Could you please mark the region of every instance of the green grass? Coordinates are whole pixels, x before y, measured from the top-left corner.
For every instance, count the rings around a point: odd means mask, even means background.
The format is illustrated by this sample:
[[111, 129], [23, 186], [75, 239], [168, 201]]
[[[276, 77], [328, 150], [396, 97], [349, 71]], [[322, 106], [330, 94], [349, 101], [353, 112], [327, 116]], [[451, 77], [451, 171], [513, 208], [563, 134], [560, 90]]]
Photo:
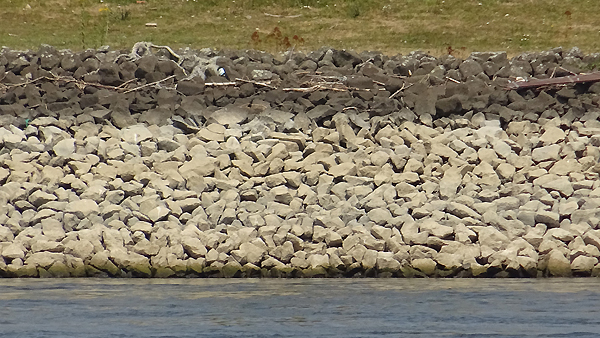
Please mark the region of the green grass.
[[[543, 50], [558, 46], [566, 48], [577, 46], [586, 52], [600, 52], [600, 27], [597, 19], [600, 15], [600, 4], [595, 0], [306, 0], [150, 0], [143, 4], [138, 4], [134, 0], [60, 0], [0, 0], [3, 9], [0, 13], [0, 44], [13, 48], [36, 48], [43, 43], [76, 50], [108, 44], [115, 48], [130, 48], [136, 41], [150, 41], [175, 47], [243, 49], [257, 47], [273, 52], [284, 48], [277, 44], [262, 43], [258, 47], [251, 39], [253, 32], [258, 31], [261, 40], [277, 26], [290, 39], [295, 35], [304, 38], [304, 43], [294, 48], [302, 50], [313, 50], [325, 46], [363, 50], [376, 50], [391, 54], [420, 49], [439, 55], [445, 52], [449, 46], [463, 54], [473, 51], [506, 50], [511, 54], [532, 50]], [[144, 25], [149, 22], [157, 22], [158, 28], [149, 28]]]

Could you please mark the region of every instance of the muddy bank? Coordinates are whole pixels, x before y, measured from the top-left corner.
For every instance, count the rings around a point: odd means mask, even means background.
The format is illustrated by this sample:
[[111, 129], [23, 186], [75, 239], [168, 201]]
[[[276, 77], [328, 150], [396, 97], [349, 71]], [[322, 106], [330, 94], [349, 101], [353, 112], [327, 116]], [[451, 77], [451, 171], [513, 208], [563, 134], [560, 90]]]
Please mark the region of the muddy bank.
[[92, 50], [74, 53], [43, 46], [37, 51], [22, 52], [2, 49], [0, 61], [0, 276], [91, 276], [225, 276], [309, 277], [314, 276], [521, 276], [591, 276], [600, 272], [599, 187], [600, 157], [599, 84], [581, 84], [538, 90], [506, 91], [506, 84], [517, 79], [557, 77], [590, 70], [600, 57], [583, 54], [576, 49], [523, 54], [509, 60], [503, 52], [473, 54], [464, 61], [450, 56], [439, 58], [416, 52], [401, 57], [330, 49], [274, 56], [256, 51], [168, 50], [138, 43], [132, 51]]

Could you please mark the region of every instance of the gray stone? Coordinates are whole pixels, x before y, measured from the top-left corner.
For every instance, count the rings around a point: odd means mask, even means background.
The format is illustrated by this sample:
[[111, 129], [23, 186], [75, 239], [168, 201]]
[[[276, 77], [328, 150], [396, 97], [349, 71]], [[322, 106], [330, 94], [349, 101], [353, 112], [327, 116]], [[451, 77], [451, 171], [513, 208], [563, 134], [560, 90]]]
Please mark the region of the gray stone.
[[[0, 242], [13, 242], [11, 241], [15, 238], [14, 237], [13, 233], [9, 227], [4, 226], [0, 225]], [[0, 247], [0, 251], [1, 253], [1, 249]]]
[[376, 223], [377, 224], [382, 225], [390, 222], [392, 218], [392, 216], [389, 210], [385, 208], [375, 208], [368, 212], [367, 214], [370, 220]]
[[187, 254], [194, 258], [204, 257], [207, 253], [206, 247], [199, 238], [184, 237], [181, 242]]
[[231, 255], [242, 265], [248, 263], [259, 265], [261, 261], [266, 253], [266, 250], [249, 242], [241, 244], [238, 250], [231, 251]]
[[477, 75], [478, 74], [483, 72], [483, 68], [482, 67], [477, 61], [468, 59], [466, 60], [460, 64], [459, 69], [461, 73], [463, 76], [463, 80], [467, 79], [468, 77]]
[[555, 127], [547, 127], [546, 129], [545, 127], [545, 132], [541, 135], [540, 140], [546, 144], [554, 144], [565, 139], [566, 135], [564, 131], [562, 129]]
[[456, 152], [449, 147], [443, 144], [439, 143], [432, 143], [430, 153], [441, 157], [448, 158], [455, 158], [459, 155]]
[[418, 224], [421, 231], [427, 231], [432, 235], [442, 239], [448, 237], [454, 233], [453, 227], [443, 225], [439, 223], [432, 219], [426, 219], [418, 223]]
[[462, 257], [458, 254], [441, 252], [436, 255], [435, 256], [435, 260], [438, 264], [442, 266], [447, 270], [454, 270], [458, 268], [462, 267]]
[[[144, 237], [144, 238], [138, 241], [131, 249], [133, 252], [149, 257], [157, 255], [161, 247], [157, 244], [153, 242], [149, 241]], [[192, 256], [191, 253], [190, 256]]]
[[560, 192], [563, 196], [568, 197], [572, 195], [574, 191], [572, 184], [567, 176], [559, 176], [551, 174], [547, 174], [535, 179], [533, 182], [536, 185], [538, 185], [546, 189], [554, 190]]
[[351, 162], [346, 162], [336, 165], [332, 166], [328, 171], [329, 175], [336, 177], [351, 176], [355, 176], [357, 173], [357, 169], [355, 164]]
[[495, 250], [500, 250], [504, 249], [509, 242], [508, 237], [497, 229], [493, 227], [489, 226], [483, 226], [481, 227], [474, 227], [472, 228], [478, 235], [479, 244], [482, 246], [486, 246]]
[[566, 243], [568, 243], [574, 239], [574, 234], [567, 230], [562, 228], [553, 228], [548, 230], [544, 236], [544, 238], [551, 237], [557, 239]]
[[69, 202], [65, 211], [71, 213], [75, 214], [79, 219], [84, 219], [91, 215], [96, 215], [100, 213], [100, 210], [97, 203], [90, 199], [83, 199]]
[[321, 267], [325, 268], [329, 267], [329, 256], [326, 254], [310, 254], [306, 260], [309, 266], [314, 269], [315, 268]]
[[498, 198], [493, 202], [496, 207], [497, 211], [516, 210], [518, 209], [520, 205], [520, 200], [517, 198], [512, 196], [508, 196], [506, 197]]
[[512, 165], [508, 163], [501, 163], [496, 169], [496, 171], [500, 177], [500, 178], [511, 181], [516, 171], [515, 167]]
[[575, 159], [570, 159], [566, 158], [556, 162], [549, 170], [548, 173], [562, 176], [567, 175], [573, 172], [581, 172], [583, 168], [581, 164]]
[[535, 221], [538, 223], [542, 223], [547, 225], [550, 227], [557, 227], [559, 226], [560, 216], [558, 213], [549, 211], [541, 210], [540, 210], [535, 213]]
[[82, 260], [86, 260], [92, 257], [95, 249], [93, 245], [90, 241], [85, 239], [75, 240], [69, 241], [65, 244], [64, 251], [66, 253], [82, 259]]
[[58, 142], [53, 148], [54, 153], [58, 156], [63, 157], [69, 157], [74, 154], [75, 150], [75, 139], [70, 138], [68, 139], [64, 139]]
[[159, 205], [149, 211], [148, 211], [147, 215], [149, 219], [153, 222], [156, 222], [160, 220], [164, 220], [169, 214], [171, 210], [165, 206], [161, 206]]
[[395, 258], [393, 252], [377, 252], [376, 266], [379, 271], [384, 271], [395, 272], [401, 270], [401, 264]]
[[229, 126], [241, 124], [243, 122], [248, 118], [249, 110], [237, 107], [226, 107], [216, 111], [210, 115], [210, 119], [214, 120], [218, 124]]
[[52, 218], [46, 218], [41, 221], [42, 229], [42, 234], [47, 238], [52, 241], [60, 241], [66, 237], [66, 234], [64, 230], [62, 222]]
[[38, 207], [48, 202], [57, 200], [57, 198], [55, 195], [47, 193], [41, 190], [37, 190], [29, 196], [28, 200], [30, 203], [36, 207]]
[[139, 124], [137, 125], [131, 126], [122, 130], [121, 133], [123, 141], [132, 144], [139, 144], [145, 141], [152, 139], [153, 136], [149, 129], [143, 125]]
[[291, 241], [285, 241], [282, 245], [278, 246], [274, 249], [270, 251], [270, 255], [276, 258], [280, 261], [284, 263], [289, 263], [292, 258], [294, 255], [294, 247]]
[[26, 248], [19, 242], [15, 242], [11, 243], [2, 249], [0, 253], [4, 257], [10, 259], [23, 259], [25, 256]]
[[444, 199], [449, 199], [455, 196], [457, 192], [458, 187], [462, 184], [462, 176], [460, 170], [457, 168], [452, 167], [445, 171], [443, 176], [439, 184], [439, 190], [440, 196]]
[[572, 271], [583, 272], [591, 272], [594, 267], [598, 262], [598, 259], [594, 257], [578, 256], [571, 263], [571, 269]]
[[412, 267], [424, 273], [425, 275], [430, 276], [435, 272], [435, 267], [436, 269], [437, 263], [431, 258], [420, 258], [416, 259], [413, 259], [411, 262]]
[[46, 269], [53, 265], [54, 263], [59, 262], [64, 262], [64, 254], [62, 253], [47, 252], [43, 251], [44, 252], [37, 252], [30, 255], [25, 259], [24, 263], [28, 265], [32, 265]]
[[553, 249], [550, 253], [548, 257], [547, 268], [550, 275], [560, 277], [566, 277], [571, 276], [571, 264], [569, 261], [561, 251], [557, 249]]
[[481, 219], [481, 215], [474, 210], [463, 204], [454, 202], [451, 202], [446, 205], [446, 210], [447, 212], [456, 216], [460, 218], [464, 218], [469, 217], [476, 219]]
[[551, 160], [559, 160], [560, 158], [559, 154], [561, 149], [561, 146], [557, 144], [553, 144], [551, 145], [533, 149], [532, 154], [532, 160], [535, 162], [539, 162]]
[[379, 225], [375, 225], [371, 227], [371, 233], [375, 238], [383, 240], [387, 240], [391, 238], [393, 233], [392, 229], [388, 228]]

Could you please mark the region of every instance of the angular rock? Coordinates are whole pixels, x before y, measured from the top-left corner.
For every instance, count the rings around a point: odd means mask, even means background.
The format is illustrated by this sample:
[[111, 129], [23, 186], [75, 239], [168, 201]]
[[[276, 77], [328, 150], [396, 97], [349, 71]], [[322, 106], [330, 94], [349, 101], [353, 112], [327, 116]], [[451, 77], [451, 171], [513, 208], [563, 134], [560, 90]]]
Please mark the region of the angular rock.
[[551, 145], [537, 148], [532, 150], [532, 160], [535, 162], [539, 162], [551, 160], [559, 160], [560, 158], [559, 154], [561, 149], [560, 145], [556, 144]]
[[558, 277], [567, 277], [571, 276], [571, 264], [561, 251], [557, 249], [553, 249], [550, 253], [548, 257], [547, 268], [550, 275]]
[[84, 199], [80, 200], [73, 201], [68, 203], [65, 211], [71, 213], [75, 214], [79, 219], [83, 219], [88, 217], [88, 216], [96, 214], [96, 215], [100, 213], [100, 210], [97, 203], [90, 199]]

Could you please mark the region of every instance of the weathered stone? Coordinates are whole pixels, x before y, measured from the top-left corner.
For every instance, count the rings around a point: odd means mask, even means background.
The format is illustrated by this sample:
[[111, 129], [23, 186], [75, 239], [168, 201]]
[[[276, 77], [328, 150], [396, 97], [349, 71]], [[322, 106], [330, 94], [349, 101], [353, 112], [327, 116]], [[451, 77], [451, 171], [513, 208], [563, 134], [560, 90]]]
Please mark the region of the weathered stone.
[[328, 171], [329, 174], [334, 177], [353, 176], [357, 175], [357, 169], [355, 164], [350, 162], [347, 162], [332, 166]]
[[471, 228], [478, 234], [478, 241], [481, 246], [486, 246], [495, 250], [500, 250], [505, 248], [509, 241], [508, 237], [502, 233], [497, 229], [493, 227], [487, 226], [481, 227], [475, 227]]
[[168, 208], [164, 206], [157, 206], [149, 211], [148, 211], [147, 215], [149, 219], [153, 222], [156, 222], [160, 220], [164, 220], [169, 214], [171, 210]]
[[101, 213], [97, 203], [90, 199], [83, 199], [74, 201], [68, 203], [65, 211], [71, 213], [75, 214], [78, 218], [83, 219], [91, 215], [97, 214]]
[[539, 162], [551, 160], [556, 160], [560, 159], [559, 153], [561, 149], [560, 145], [556, 144], [551, 145], [533, 149], [532, 154], [532, 160], [535, 162]]
[[377, 252], [376, 266], [379, 271], [383, 271], [396, 272], [400, 270], [401, 266], [400, 262], [399, 262], [394, 258], [394, 254], [391, 252]]
[[132, 144], [139, 144], [143, 142], [151, 139], [153, 135], [149, 129], [143, 125], [140, 124], [132, 126], [123, 129], [121, 133], [123, 141]]
[[[160, 246], [155, 242], [148, 241], [145, 237], [139, 241], [130, 249], [134, 252], [148, 257], [157, 255], [160, 249]], [[193, 257], [192, 253], [189, 255]]]
[[52, 241], [60, 241], [66, 237], [66, 234], [64, 230], [63, 224], [59, 221], [55, 219], [51, 218], [46, 218], [41, 221], [43, 235], [47, 238]]
[[4, 257], [10, 259], [23, 259], [25, 255], [26, 250], [25, 248], [21, 243], [17, 242], [13, 242], [7, 246], [2, 249], [0, 253]]
[[57, 200], [57, 198], [55, 195], [47, 193], [41, 190], [36, 191], [30, 195], [28, 199], [30, 203], [36, 207], [38, 207], [48, 202]]
[[249, 113], [250, 112], [246, 109], [235, 107], [226, 107], [216, 111], [212, 115], [211, 113], [210, 119], [214, 120], [217, 123], [221, 125], [231, 126], [239, 124], [243, 122], [248, 118]]
[[326, 254], [310, 254], [306, 259], [306, 261], [310, 267], [314, 269], [315, 268], [319, 267], [328, 268], [329, 266], [329, 256]]
[[392, 216], [389, 210], [384, 208], [375, 208], [368, 212], [367, 214], [370, 220], [380, 225], [385, 224], [390, 222], [392, 218]]
[[548, 257], [547, 267], [548, 271], [552, 276], [563, 277], [567, 277], [571, 275], [571, 264], [561, 251], [557, 249], [553, 249], [550, 253]]
[[457, 168], [452, 167], [445, 171], [443, 176], [439, 184], [439, 192], [441, 197], [445, 199], [449, 199], [455, 196], [457, 192], [458, 187], [462, 184], [462, 176], [460, 170]]
[[57, 156], [64, 157], [70, 157], [75, 151], [75, 139], [64, 139], [60, 141], [52, 148], [54, 152]]
[[591, 273], [592, 270], [597, 263], [598, 265], [598, 259], [594, 257], [578, 256], [571, 263], [571, 270], [575, 272], [587, 272]]
[[435, 256], [435, 260], [438, 264], [442, 266], [447, 270], [455, 270], [461, 267], [462, 267], [462, 258], [459, 254], [447, 253], [440, 252]]
[[533, 182], [536, 185], [538, 185], [546, 189], [554, 190], [560, 192], [563, 196], [568, 197], [572, 195], [574, 191], [572, 184], [569, 180], [569, 178], [564, 176], [559, 176], [551, 174], [547, 174], [535, 179]]
[[25, 259], [24, 264], [32, 265], [46, 269], [50, 267], [53, 264], [57, 262], [64, 262], [64, 253], [44, 252], [37, 252], [30, 255]]
[[446, 211], [460, 218], [470, 217], [476, 219], [481, 219], [481, 215], [472, 209], [465, 205], [459, 203], [453, 202], [451, 202], [446, 205]]
[[412, 267], [424, 273], [425, 275], [430, 276], [434, 274], [437, 263], [431, 258], [420, 258], [416, 259], [413, 259], [411, 262]]
[[455, 158], [459, 155], [456, 152], [449, 147], [443, 144], [439, 143], [432, 143], [430, 153], [441, 157], [448, 158]]
[[231, 251], [232, 256], [241, 264], [251, 263], [256, 265], [260, 263], [266, 253], [266, 250], [251, 243], [247, 242], [241, 244], [238, 250]]
[[573, 172], [580, 172], [583, 168], [581, 164], [575, 159], [570, 159], [566, 158], [555, 162], [548, 172], [555, 175], [562, 176], [567, 175]]
[[421, 231], [426, 231], [430, 233], [430, 234], [439, 238], [445, 238], [451, 235], [454, 231], [452, 227], [443, 225], [437, 222], [432, 219], [426, 219], [418, 223]]
[[508, 163], [501, 163], [496, 169], [496, 171], [500, 177], [504, 180], [512, 180], [513, 177], [516, 171], [515, 167], [512, 165]]
[[89, 259], [93, 254], [95, 249], [93, 244], [88, 240], [83, 239], [79, 240], [74, 240], [70, 241], [65, 244], [64, 252], [66, 253], [85, 260]]
[[549, 128], [545, 128], [545, 132], [541, 135], [540, 140], [546, 144], [554, 144], [558, 142], [559, 141], [564, 140], [566, 136], [565, 132], [561, 129], [556, 127], [547, 127]]
[[535, 221], [538, 223], [542, 223], [547, 225], [550, 227], [557, 227], [559, 226], [560, 216], [558, 213], [549, 211], [542, 210], [538, 210], [535, 214]]

